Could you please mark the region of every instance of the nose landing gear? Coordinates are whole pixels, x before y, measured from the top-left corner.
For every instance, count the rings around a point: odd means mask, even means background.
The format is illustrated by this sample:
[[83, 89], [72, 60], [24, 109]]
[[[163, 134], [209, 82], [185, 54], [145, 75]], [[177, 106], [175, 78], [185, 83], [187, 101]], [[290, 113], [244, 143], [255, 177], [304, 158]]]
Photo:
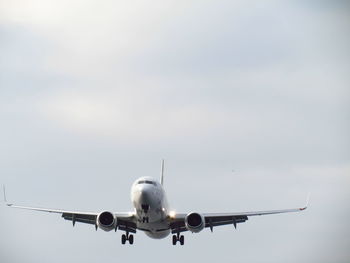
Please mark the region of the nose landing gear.
[[150, 209], [150, 205], [146, 204], [142, 204], [141, 207], [141, 211], [143, 212], [141, 212], [143, 215], [142, 219], [142, 223], [149, 223], [149, 220], [148, 213]]
[[142, 204], [141, 207], [144, 213], [147, 214], [150, 208], [151, 207], [147, 204]]

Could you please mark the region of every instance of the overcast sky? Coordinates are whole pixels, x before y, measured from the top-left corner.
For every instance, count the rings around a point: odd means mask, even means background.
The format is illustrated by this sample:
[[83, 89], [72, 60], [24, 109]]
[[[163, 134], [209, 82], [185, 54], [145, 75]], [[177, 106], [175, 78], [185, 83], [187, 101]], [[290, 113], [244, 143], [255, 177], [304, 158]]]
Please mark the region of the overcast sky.
[[181, 212], [227, 212], [287, 208], [303, 205], [308, 191], [312, 193], [310, 209], [302, 213], [251, 218], [235, 230], [232, 226], [216, 227], [213, 234], [207, 229], [198, 234], [185, 233], [186, 246], [172, 247], [170, 236], [160, 241], [147, 238], [142, 232], [137, 233], [134, 246], [121, 246], [120, 233], [95, 231], [93, 226], [78, 224], [74, 228], [58, 215], [15, 210], [0, 206], [0, 261], [8, 263], [35, 262], [138, 262], [154, 258], [155, 262], [218, 261], [254, 262], [345, 263], [350, 261], [349, 205], [350, 201], [350, 6], [347, 0], [265, 1], [174, 1], [164, 0], [144, 1], [48, 0], [0, 0], [0, 183], [6, 184], [10, 201], [21, 204], [55, 208], [97, 211], [131, 211], [130, 186], [140, 176], [159, 177], [160, 159], [166, 158], [165, 186], [171, 206]]

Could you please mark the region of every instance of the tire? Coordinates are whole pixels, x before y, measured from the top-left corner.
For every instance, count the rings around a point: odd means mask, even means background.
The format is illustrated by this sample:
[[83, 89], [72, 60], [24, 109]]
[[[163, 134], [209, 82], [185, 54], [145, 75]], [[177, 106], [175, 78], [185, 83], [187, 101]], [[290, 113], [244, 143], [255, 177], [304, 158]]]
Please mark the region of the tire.
[[121, 243], [124, 245], [126, 242], [126, 236], [124, 233], [121, 238]]
[[134, 236], [133, 235], [129, 235], [129, 243], [131, 246], [134, 242]]
[[175, 245], [176, 245], [177, 241], [177, 239], [176, 235], [173, 235], [172, 238], [172, 244]]
[[180, 244], [183, 245], [184, 245], [184, 237], [182, 234], [180, 237]]

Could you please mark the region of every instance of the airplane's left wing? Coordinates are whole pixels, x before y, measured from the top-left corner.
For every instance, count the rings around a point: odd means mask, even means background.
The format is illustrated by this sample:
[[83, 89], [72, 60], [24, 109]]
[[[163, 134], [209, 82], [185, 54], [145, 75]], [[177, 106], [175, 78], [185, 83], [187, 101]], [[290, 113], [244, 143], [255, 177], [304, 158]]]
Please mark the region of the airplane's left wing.
[[[234, 225], [235, 229], [238, 223], [242, 223], [248, 220], [248, 217], [255, 216], [268, 215], [285, 213], [298, 212], [305, 210], [307, 207], [307, 203], [304, 207], [289, 209], [278, 210], [258, 211], [247, 212], [231, 213], [206, 213], [200, 214], [204, 219], [204, 227], [209, 227], [213, 232], [213, 227], [224, 225]], [[188, 231], [185, 225], [185, 221], [187, 214], [174, 214], [170, 219], [170, 226], [172, 233], [176, 233]]]
[[236, 223], [242, 223], [248, 220], [248, 217], [253, 216], [269, 215], [285, 213], [298, 212], [305, 210], [308, 207], [301, 207], [303, 208], [287, 209], [281, 210], [259, 211], [253, 212], [231, 213], [211, 213], [205, 214], [203, 215], [205, 219], [206, 223], [205, 227], [210, 227], [211, 229], [215, 226], [225, 225], [229, 224], [233, 224], [236, 229]]

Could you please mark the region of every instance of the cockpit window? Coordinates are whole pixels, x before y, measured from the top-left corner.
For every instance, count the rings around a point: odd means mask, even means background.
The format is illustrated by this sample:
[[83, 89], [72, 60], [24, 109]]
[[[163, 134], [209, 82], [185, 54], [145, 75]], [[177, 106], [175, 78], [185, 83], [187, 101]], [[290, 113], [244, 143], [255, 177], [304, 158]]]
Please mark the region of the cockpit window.
[[140, 182], [139, 180], [137, 184], [151, 184], [155, 186], [156, 186], [156, 183], [152, 181], [146, 180], [140, 180]]

